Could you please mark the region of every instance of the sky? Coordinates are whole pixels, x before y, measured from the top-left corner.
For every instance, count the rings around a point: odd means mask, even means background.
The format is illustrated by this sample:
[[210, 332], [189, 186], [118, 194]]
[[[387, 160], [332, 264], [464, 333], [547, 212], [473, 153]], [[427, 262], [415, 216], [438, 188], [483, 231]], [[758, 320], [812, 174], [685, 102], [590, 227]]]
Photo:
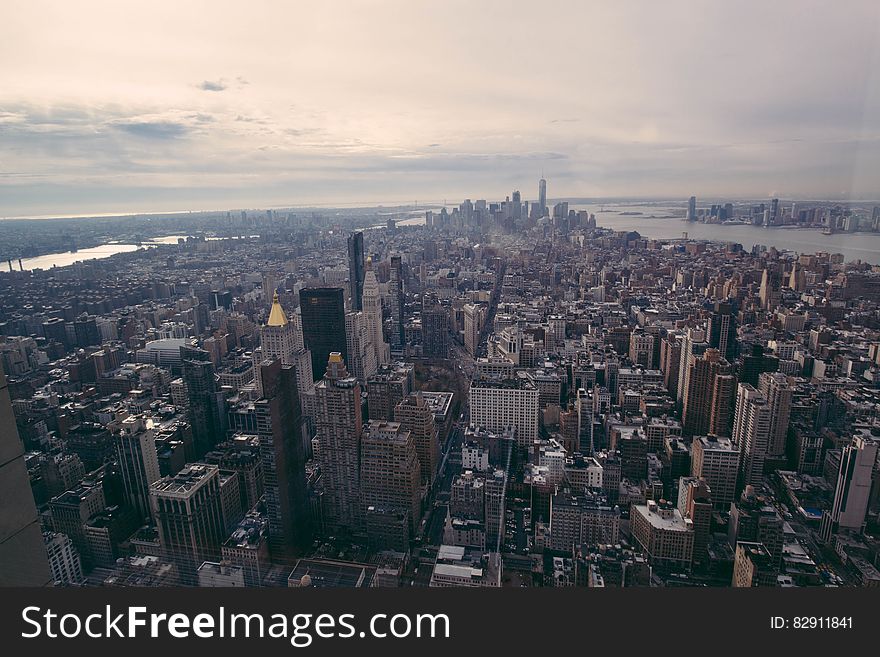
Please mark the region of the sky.
[[464, 198], [502, 198], [517, 189], [533, 200], [541, 174], [548, 180], [548, 197], [577, 197], [880, 198], [880, 2], [794, 0], [532, 1], [456, 0], [242, 1], [58, 2], [4, 0], [0, 5], [0, 217], [329, 205], [458, 202]]

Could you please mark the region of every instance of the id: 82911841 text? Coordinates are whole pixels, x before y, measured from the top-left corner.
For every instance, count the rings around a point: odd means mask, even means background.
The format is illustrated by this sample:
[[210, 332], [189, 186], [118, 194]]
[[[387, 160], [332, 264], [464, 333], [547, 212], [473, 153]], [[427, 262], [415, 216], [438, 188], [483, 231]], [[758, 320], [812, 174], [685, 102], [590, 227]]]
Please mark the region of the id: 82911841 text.
[[853, 617], [820, 616], [796, 616], [789, 618], [778, 616], [773, 616], [770, 620], [770, 625], [772, 629], [853, 629]]

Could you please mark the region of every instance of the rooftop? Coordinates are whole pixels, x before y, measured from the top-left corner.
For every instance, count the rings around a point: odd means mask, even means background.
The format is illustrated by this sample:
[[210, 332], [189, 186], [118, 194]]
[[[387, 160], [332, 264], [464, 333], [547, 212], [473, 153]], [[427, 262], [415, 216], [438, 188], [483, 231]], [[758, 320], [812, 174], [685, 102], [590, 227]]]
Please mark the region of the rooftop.
[[377, 567], [371, 565], [352, 562], [335, 561], [319, 559], [300, 559], [288, 577], [288, 587], [344, 588], [366, 588], [370, 586]]
[[669, 531], [691, 531], [693, 527], [691, 523], [683, 518], [679, 510], [669, 503], [659, 504], [651, 500], [647, 505], [632, 505], [633, 512], [638, 513], [648, 521], [654, 529]]
[[184, 496], [206, 483], [213, 474], [218, 472], [217, 466], [205, 464], [190, 464], [175, 475], [162, 478], [151, 485], [151, 492], [160, 493], [164, 496]]

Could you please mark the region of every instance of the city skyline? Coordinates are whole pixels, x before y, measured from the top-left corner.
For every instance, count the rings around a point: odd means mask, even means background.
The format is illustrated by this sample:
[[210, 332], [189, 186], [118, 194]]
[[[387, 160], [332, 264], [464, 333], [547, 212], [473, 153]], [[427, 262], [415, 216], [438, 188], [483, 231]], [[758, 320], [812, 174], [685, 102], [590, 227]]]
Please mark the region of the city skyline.
[[[876, 586], [880, 420], [880, 268], [824, 250], [801, 253], [717, 240], [651, 237], [599, 225], [595, 214], [563, 202], [531, 203], [513, 191], [508, 202], [464, 201], [450, 211], [426, 212], [422, 223], [383, 222], [364, 231], [364, 214], [226, 213], [175, 218], [175, 228], [188, 236], [70, 266], [0, 271], [0, 367], [7, 377], [0, 396], [1, 446], [13, 455], [14, 468], [2, 468], [3, 484], [35, 504], [35, 515], [7, 518], [32, 526], [30, 548], [5, 539], [0, 577], [13, 578], [8, 565], [44, 551], [58, 585], [338, 586], [427, 587], [639, 587], [688, 583], [709, 587]], [[693, 197], [685, 227], [742, 225], [875, 232], [880, 228], [880, 205], [859, 210], [798, 204], [706, 204]], [[131, 230], [130, 223], [83, 220], [68, 225], [99, 230], [111, 242]], [[14, 224], [13, 244], [38, 242], [44, 222]]]
[[814, 11], [822, 3], [701, 3], [699, 12], [689, 3], [664, 3], [662, 7], [543, 5], [544, 34], [525, 18], [536, 10], [525, 3], [471, 7], [454, 2], [428, 8], [393, 2], [363, 2], [339, 12], [329, 8], [262, 6], [273, 11], [271, 24], [250, 7], [189, 4], [120, 9], [92, 2], [47, 10], [38, 3], [18, 4], [0, 26], [0, 54], [8, 64], [0, 75], [0, 186], [4, 199], [1, 216], [29, 216], [182, 211], [202, 208], [385, 203], [472, 196], [476, 188], [498, 197], [542, 175], [549, 180], [549, 197], [700, 197], [865, 199], [880, 196], [873, 174], [880, 162], [880, 83], [876, 42], [880, 11], [873, 2], [852, 3], [840, 14]]
[[561, 633], [581, 628], [589, 599], [589, 641], [611, 640], [639, 653], [729, 634], [731, 645], [774, 653], [828, 644], [847, 654], [865, 647], [880, 565], [880, 2], [812, 0], [546, 0], [327, 0], [323, 2], [200, 0], [151, 2], [0, 0], [0, 590], [6, 589], [2, 644], [26, 652], [89, 642], [90, 653], [115, 655], [136, 641], [167, 650], [193, 645], [215, 654], [255, 645], [271, 650], [373, 648], [417, 654], [482, 649], [544, 654]]

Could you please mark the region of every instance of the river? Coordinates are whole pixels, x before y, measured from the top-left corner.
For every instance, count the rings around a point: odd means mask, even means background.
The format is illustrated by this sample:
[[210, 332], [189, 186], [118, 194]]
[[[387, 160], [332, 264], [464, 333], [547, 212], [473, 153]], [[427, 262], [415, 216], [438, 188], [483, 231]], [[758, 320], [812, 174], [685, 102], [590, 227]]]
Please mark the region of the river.
[[[81, 261], [106, 258], [116, 254], [135, 251], [141, 248], [149, 248], [161, 245], [172, 245], [177, 244], [179, 239], [186, 239], [187, 235], [169, 235], [145, 240], [139, 245], [128, 243], [118, 243], [114, 242], [95, 247], [72, 251], [49, 254], [30, 258], [23, 258], [21, 262], [23, 270], [47, 269], [72, 265]], [[205, 237], [206, 241], [225, 239], [226, 238], [212, 237]], [[18, 262], [13, 260], [13, 268], [18, 270]], [[9, 268], [7, 263], [4, 269]]]
[[[749, 225], [726, 225], [686, 222], [681, 218], [682, 208], [654, 206], [573, 205], [571, 209], [584, 209], [596, 214], [597, 226], [620, 231], [636, 231], [645, 237], [661, 239], [681, 238], [686, 231], [689, 239], [708, 240], [723, 242], [738, 242], [748, 250], [757, 244], [803, 253], [813, 253], [820, 251], [843, 254], [847, 261], [859, 260], [873, 264], [880, 264], [880, 233], [837, 233], [825, 236], [819, 229], [805, 228], [766, 228]], [[642, 214], [621, 214], [621, 212], [641, 212]], [[669, 215], [678, 215], [671, 218], [665, 218]]]
[[[110, 243], [100, 246], [73, 251], [43, 255], [30, 258], [22, 258], [21, 263], [23, 270], [46, 269], [71, 265], [80, 261], [105, 258], [120, 253], [135, 251], [140, 247], [134, 244]], [[18, 270], [18, 262], [13, 260], [13, 267]]]

